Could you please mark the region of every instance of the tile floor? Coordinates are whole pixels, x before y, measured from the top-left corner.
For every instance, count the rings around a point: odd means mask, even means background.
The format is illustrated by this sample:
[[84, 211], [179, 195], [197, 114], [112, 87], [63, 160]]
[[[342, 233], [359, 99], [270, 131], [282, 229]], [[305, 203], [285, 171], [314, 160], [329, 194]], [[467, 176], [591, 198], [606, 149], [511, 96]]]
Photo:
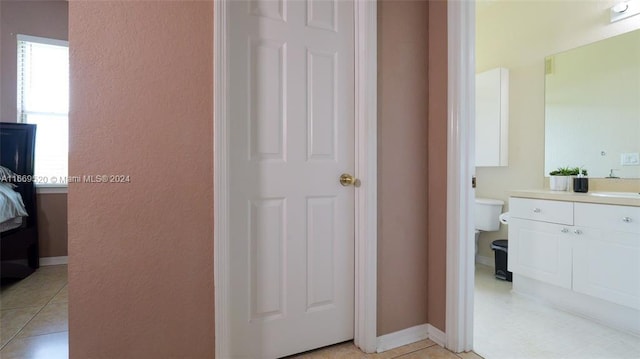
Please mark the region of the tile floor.
[[623, 359], [640, 358], [640, 338], [629, 334], [618, 331], [577, 316], [558, 310], [526, 297], [511, 293], [511, 282], [496, 280], [493, 276], [493, 268], [478, 264], [476, 268], [474, 346], [476, 352], [486, 358], [495, 359], [553, 359], [557, 358], [570, 359]]
[[[68, 359], [68, 314], [67, 265], [60, 266], [44, 266], [26, 279], [7, 285], [3, 285], [0, 291], [0, 308], [1, 312], [0, 327], [0, 359]], [[396, 358], [411, 359], [483, 359], [473, 353], [453, 354], [428, 339], [380, 354], [363, 354], [351, 343], [344, 343], [291, 357], [315, 359], [326, 358], [363, 358], [386, 359]]]
[[23, 280], [2, 286], [0, 290], [0, 359], [68, 359], [68, 314], [67, 265], [43, 266], [30, 276]]
[[[564, 358], [597, 359], [640, 358], [640, 338], [608, 328], [511, 293], [511, 283], [495, 280], [490, 267], [478, 265], [476, 269], [475, 314], [475, 351], [487, 359], [543, 359]], [[67, 266], [44, 266], [27, 279], [8, 285], [3, 285], [0, 291], [0, 359], [68, 359], [68, 319]], [[356, 358], [389, 359], [393, 358], [414, 359], [477, 359], [482, 358], [474, 353], [453, 354], [428, 339], [380, 354], [363, 354], [351, 343], [344, 343], [290, 357], [298, 359], [343, 358]]]
[[481, 359], [483, 358], [472, 352], [467, 353], [455, 354], [440, 346], [430, 340], [425, 340], [377, 354], [366, 354], [362, 352], [351, 342], [343, 343], [285, 358], [287, 359], [383, 359], [390, 359], [394, 358], [405, 359]]

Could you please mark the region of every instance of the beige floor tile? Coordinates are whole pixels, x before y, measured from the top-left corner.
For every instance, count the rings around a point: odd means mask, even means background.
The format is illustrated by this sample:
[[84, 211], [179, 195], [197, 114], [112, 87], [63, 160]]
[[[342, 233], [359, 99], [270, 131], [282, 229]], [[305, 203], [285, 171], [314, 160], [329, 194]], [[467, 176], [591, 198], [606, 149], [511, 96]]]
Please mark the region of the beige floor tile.
[[0, 308], [2, 310], [37, 306], [41, 308], [49, 302], [61, 288], [43, 288], [37, 289], [24, 287], [20, 287], [7, 292], [3, 292], [0, 297]]
[[0, 351], [0, 358], [5, 359], [68, 359], [68, 332], [59, 332], [61, 333], [48, 334], [25, 338], [14, 339]]
[[346, 342], [323, 348], [291, 357], [293, 359], [330, 359], [355, 358], [353, 359], [362, 358], [367, 358], [366, 354], [362, 352], [351, 342]]
[[461, 353], [456, 354], [461, 358], [464, 359], [485, 359], [473, 351], [469, 352]]
[[388, 359], [395, 358], [399, 356], [417, 351], [423, 349], [436, 345], [436, 343], [431, 340], [427, 339], [421, 341], [390, 350], [382, 353], [376, 354], [370, 356], [371, 358], [380, 359]]
[[51, 303], [67, 303], [68, 301], [68, 287], [66, 284], [55, 296], [51, 301]]
[[68, 331], [68, 303], [49, 303], [18, 333], [17, 338], [22, 338], [65, 331]]
[[56, 265], [52, 266], [42, 266], [35, 271], [35, 272], [25, 279], [33, 280], [37, 280], [41, 278], [51, 279], [53, 278], [57, 278], [65, 280], [67, 279], [67, 265]]
[[7, 285], [3, 285], [0, 291], [0, 309], [8, 309], [38, 306], [42, 307], [50, 301], [67, 283], [66, 266], [49, 266], [40, 268], [30, 276], [20, 281]]
[[460, 359], [457, 355], [447, 350], [440, 346], [436, 345], [421, 350], [398, 357], [400, 359]]
[[436, 345], [433, 341], [427, 339], [387, 351], [383, 353], [377, 353], [367, 354], [361, 351], [351, 342], [342, 343], [313, 351], [294, 356], [291, 358], [300, 359], [356, 359], [362, 358], [369, 359], [390, 359], [399, 357], [403, 355], [421, 350]]
[[26, 278], [22, 280], [13, 283], [8, 287], [37, 286], [46, 283], [56, 283], [56, 285], [68, 282], [67, 281], [67, 265], [62, 265], [60, 266], [44, 266], [39, 268], [32, 274]]
[[7, 342], [12, 338], [37, 314], [41, 307], [27, 307], [25, 308], [21, 308], [2, 310], [0, 320], [0, 348], [4, 347]]

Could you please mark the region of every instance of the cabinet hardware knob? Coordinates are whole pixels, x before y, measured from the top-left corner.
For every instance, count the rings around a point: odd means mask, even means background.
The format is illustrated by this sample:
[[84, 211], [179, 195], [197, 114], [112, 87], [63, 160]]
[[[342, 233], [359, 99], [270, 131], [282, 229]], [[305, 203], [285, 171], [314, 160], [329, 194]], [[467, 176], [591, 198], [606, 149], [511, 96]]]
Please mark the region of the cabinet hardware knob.
[[582, 231], [578, 229], [576, 229], [575, 228], [574, 233], [578, 235], [582, 234]]
[[623, 217], [622, 220], [623, 222], [628, 223], [632, 222], [632, 218], [630, 217]]
[[564, 228], [560, 231], [563, 233], [567, 233], [570, 231], [566, 228]]
[[534, 208], [533, 211], [535, 213], [540, 213], [541, 211], [541, 209], [539, 208]]

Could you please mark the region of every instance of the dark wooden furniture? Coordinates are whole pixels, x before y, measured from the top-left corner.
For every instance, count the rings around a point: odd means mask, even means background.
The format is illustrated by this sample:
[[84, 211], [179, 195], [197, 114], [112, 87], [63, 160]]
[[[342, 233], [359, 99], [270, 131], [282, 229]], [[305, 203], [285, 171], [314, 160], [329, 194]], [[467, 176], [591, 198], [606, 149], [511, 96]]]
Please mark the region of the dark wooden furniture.
[[[39, 267], [39, 252], [37, 223], [36, 190], [33, 181], [13, 182], [18, 186], [15, 190], [21, 194], [28, 214], [21, 227], [0, 233], [0, 259], [1, 264], [0, 275], [2, 279], [19, 279], [27, 277]], [[29, 124], [0, 122], [0, 164], [19, 175], [34, 176], [34, 160], [36, 125]]]

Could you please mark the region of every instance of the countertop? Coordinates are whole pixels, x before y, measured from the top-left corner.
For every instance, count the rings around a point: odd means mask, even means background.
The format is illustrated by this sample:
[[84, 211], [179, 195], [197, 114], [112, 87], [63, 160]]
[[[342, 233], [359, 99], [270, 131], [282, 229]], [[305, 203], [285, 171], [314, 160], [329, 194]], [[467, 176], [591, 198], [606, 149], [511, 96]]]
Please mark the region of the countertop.
[[515, 197], [541, 199], [563, 201], [580, 202], [602, 204], [620, 205], [640, 207], [640, 198], [612, 197], [607, 197], [594, 195], [592, 192], [584, 193], [580, 193], [565, 191], [537, 190], [515, 190], [510, 192], [510, 196]]

